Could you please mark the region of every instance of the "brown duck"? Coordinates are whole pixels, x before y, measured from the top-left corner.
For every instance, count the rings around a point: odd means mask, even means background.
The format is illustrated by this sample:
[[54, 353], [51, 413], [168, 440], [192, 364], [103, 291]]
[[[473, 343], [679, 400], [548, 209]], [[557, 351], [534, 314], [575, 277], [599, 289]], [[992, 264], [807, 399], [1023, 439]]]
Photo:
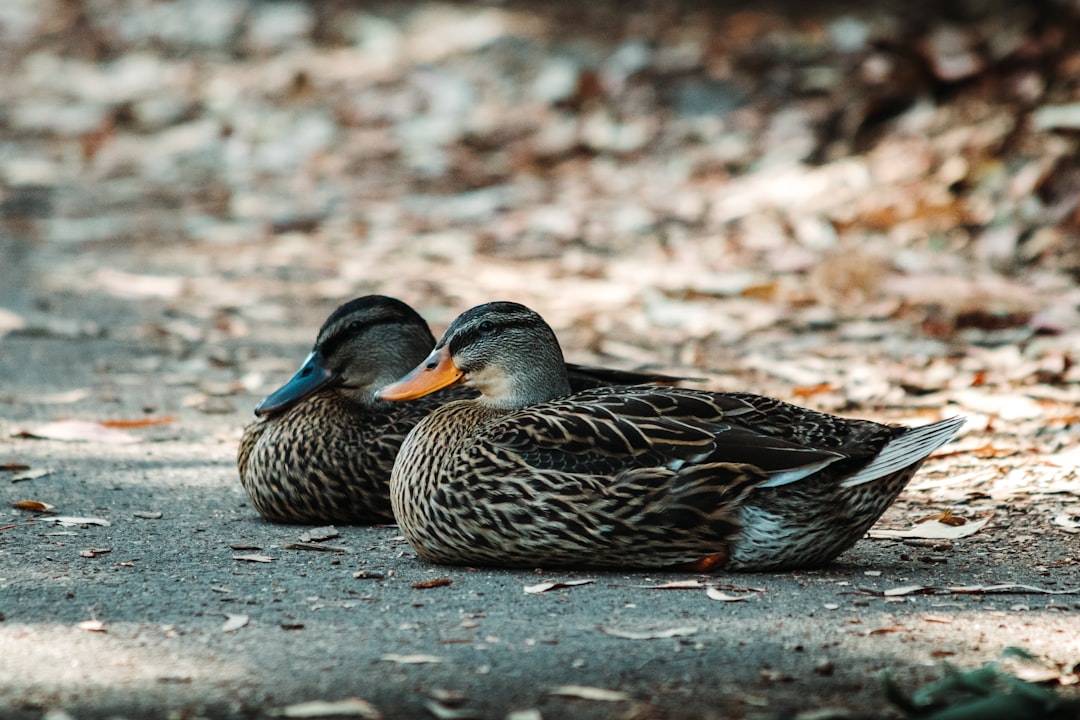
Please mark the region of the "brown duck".
[[[256, 419], [245, 428], [239, 447], [237, 461], [241, 482], [256, 510], [267, 520], [286, 523], [315, 524], [329, 523], [366, 524], [394, 522], [389, 497], [389, 478], [397, 451], [409, 430], [431, 410], [450, 400], [471, 397], [476, 392], [459, 386], [405, 405], [375, 399], [375, 391], [422, 361], [436, 342], [425, 321], [408, 305], [393, 298], [375, 295], [355, 299], [337, 308], [323, 324], [310, 354], [290, 380], [263, 400], [255, 409]], [[569, 365], [565, 366], [572, 386], [578, 389], [613, 383], [632, 383], [677, 380], [669, 376]]]
[[657, 568], [722, 569], [749, 571], [812, 567], [827, 563], [859, 540], [910, 480], [925, 458], [954, 435], [964, 421], [956, 417], [915, 429], [827, 415], [762, 396], [654, 386], [604, 387], [572, 393], [555, 334], [539, 315], [518, 303], [500, 302], [475, 307], [455, 319], [429, 356], [404, 378], [376, 392], [383, 401], [414, 399], [459, 383], [479, 391], [479, 398], [452, 401], [433, 411], [412, 430], [398, 454], [391, 481], [393, 509], [404, 535], [421, 557], [436, 563], [537, 567]]

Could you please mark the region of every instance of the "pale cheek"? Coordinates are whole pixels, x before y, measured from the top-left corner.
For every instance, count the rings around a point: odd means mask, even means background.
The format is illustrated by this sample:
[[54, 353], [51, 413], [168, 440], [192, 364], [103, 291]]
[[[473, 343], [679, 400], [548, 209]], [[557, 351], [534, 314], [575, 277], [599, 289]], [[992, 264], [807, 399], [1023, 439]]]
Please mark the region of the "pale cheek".
[[505, 395], [509, 391], [509, 387], [506, 375], [492, 367], [487, 367], [479, 371], [471, 373], [467, 382], [468, 385], [475, 388], [485, 395], [492, 397], [499, 397]]

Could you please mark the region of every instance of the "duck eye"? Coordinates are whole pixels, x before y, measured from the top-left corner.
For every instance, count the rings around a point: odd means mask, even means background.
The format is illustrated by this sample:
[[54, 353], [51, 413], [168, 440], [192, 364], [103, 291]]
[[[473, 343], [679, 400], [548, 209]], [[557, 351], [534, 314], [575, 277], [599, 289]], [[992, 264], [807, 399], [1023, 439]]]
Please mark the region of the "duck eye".
[[347, 325], [349, 332], [357, 332], [361, 329], [362, 325], [361, 321], [352, 321]]
[[484, 320], [479, 324], [478, 329], [483, 333], [488, 333], [492, 331], [495, 327], [493, 322], [489, 320]]

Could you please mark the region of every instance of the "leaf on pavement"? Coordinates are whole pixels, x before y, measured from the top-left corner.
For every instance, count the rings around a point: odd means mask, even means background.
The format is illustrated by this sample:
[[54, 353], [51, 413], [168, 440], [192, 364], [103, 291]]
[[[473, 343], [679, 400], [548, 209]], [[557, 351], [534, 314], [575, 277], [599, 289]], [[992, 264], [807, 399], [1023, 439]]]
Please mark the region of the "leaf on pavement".
[[58, 524], [65, 527], [88, 525], [94, 525], [106, 527], [111, 526], [111, 522], [101, 518], [73, 516], [53, 516], [40, 518], [44, 522], [50, 522]]
[[112, 552], [112, 548], [94, 548], [92, 547], [80, 552], [80, 556], [88, 558], [95, 558], [101, 555]]
[[23, 500], [11, 504], [14, 509], [30, 512], [42, 513], [54, 509], [53, 505], [39, 501], [33, 500]]
[[116, 428], [108, 427], [98, 422], [79, 420], [63, 420], [50, 423], [28, 430], [19, 431], [13, 435], [17, 437], [77, 442], [92, 442], [110, 444], [126, 444], [139, 442], [141, 438]]
[[590, 686], [570, 685], [562, 685], [552, 689], [548, 694], [564, 697], [595, 701], [614, 702], [629, 700], [631, 696], [626, 692]]
[[443, 662], [443, 658], [434, 655], [426, 654], [401, 654], [390, 653], [382, 655], [380, 659], [387, 662], [406, 665], [433, 664]]
[[10, 462], [6, 463], [0, 464], [0, 471], [16, 472], [25, 471], [30, 469], [30, 465], [17, 462]]
[[35, 479], [47, 476], [53, 473], [52, 468], [42, 468], [32, 470], [28, 469], [14, 473], [11, 478], [11, 482], [17, 482]]
[[247, 625], [249, 621], [249, 616], [241, 614], [225, 614], [226, 620], [221, 629], [221, 632], [233, 632]]
[[540, 594], [557, 589], [561, 589], [595, 583], [595, 579], [580, 579], [576, 580], [552, 581], [539, 583], [537, 584], [524, 586], [524, 592], [527, 594]]
[[243, 555], [233, 555], [233, 560], [260, 563], [270, 563], [274, 559], [266, 555], [254, 554], [245, 554]]
[[1068, 533], [1080, 533], [1080, 505], [1066, 508], [1052, 519], [1053, 524], [1061, 528]]
[[696, 627], [679, 627], [664, 629], [657, 629], [640, 631], [632, 630], [626, 630], [604, 626], [599, 626], [598, 629], [605, 634], [615, 637], [634, 640], [647, 640], [689, 636], [694, 634], [698, 631]]
[[900, 538], [945, 539], [949, 540], [963, 538], [974, 534], [984, 527], [992, 517], [992, 513], [980, 519], [959, 524], [948, 524], [957, 522], [957, 516], [950, 516], [947, 523], [937, 519], [918, 523], [907, 529], [901, 530], [879, 529], [871, 529], [868, 537], [877, 538]]
[[381, 720], [382, 714], [369, 702], [360, 698], [353, 697], [335, 701], [323, 701], [319, 700], [299, 703], [269, 710], [268, 714], [273, 717], [294, 718], [360, 717], [369, 720]]
[[748, 599], [753, 596], [749, 594], [741, 595], [729, 595], [720, 590], [717, 587], [711, 586], [706, 589], [706, 594], [710, 599], [723, 602], [734, 602], [743, 601]]
[[107, 420], [99, 422], [102, 426], [115, 429], [130, 429], [157, 426], [172, 423], [176, 421], [176, 417], [171, 415], [160, 417], [149, 417], [126, 420]]
[[451, 585], [453, 581], [449, 578], [444, 577], [442, 578], [437, 578], [432, 580], [415, 583], [410, 586], [414, 589], [429, 589], [447, 586]]

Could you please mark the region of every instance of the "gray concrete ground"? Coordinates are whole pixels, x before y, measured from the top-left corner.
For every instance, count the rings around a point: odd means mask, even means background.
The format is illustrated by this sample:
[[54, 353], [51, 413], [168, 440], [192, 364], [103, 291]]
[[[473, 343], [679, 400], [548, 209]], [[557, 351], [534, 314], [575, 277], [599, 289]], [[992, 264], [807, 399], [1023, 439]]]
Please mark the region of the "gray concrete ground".
[[[130, 330], [161, 311], [152, 304], [102, 301], [93, 310], [59, 294], [50, 312], [84, 325], [108, 321], [109, 338], [22, 331], [2, 341], [0, 462], [19, 462], [51, 473], [15, 483], [0, 475], [4, 507], [0, 516], [0, 706], [4, 717], [33, 718], [61, 709], [75, 718], [265, 717], [293, 703], [361, 697], [386, 718], [430, 716], [426, 704], [453, 698], [475, 717], [502, 718], [512, 711], [536, 710], [544, 717], [787, 717], [833, 707], [840, 717], [887, 717], [880, 675], [887, 668], [908, 688], [941, 675], [940, 660], [976, 666], [1019, 644], [1062, 667], [1079, 656], [1080, 628], [1076, 595], [879, 595], [885, 589], [914, 584], [932, 586], [1013, 583], [1060, 589], [1080, 584], [1072, 546], [1051, 532], [1017, 544], [1026, 515], [1007, 517], [970, 538], [949, 543], [866, 539], [826, 571], [704, 577], [682, 574], [536, 572], [434, 567], [417, 560], [394, 528], [343, 527], [323, 544], [339, 550], [293, 549], [308, 529], [263, 523], [245, 501], [233, 464], [236, 440], [257, 394], [208, 395], [237, 381], [245, 368], [224, 361], [189, 374], [194, 359]], [[60, 417], [131, 419], [173, 416], [172, 423], [125, 430], [141, 440], [127, 444], [30, 439], [12, 435]], [[62, 526], [10, 506], [23, 499], [51, 503], [58, 515], [103, 519], [111, 524]], [[709, 598], [704, 589], [651, 589], [658, 584], [704, 579], [742, 601], [726, 602]], [[582, 699], [553, 694], [567, 684], [625, 693], [615, 700]], [[523, 588], [543, 581], [585, 579], [594, 582], [530, 595]], [[283, 358], [281, 373], [307, 349], [299, 344], [259, 350]], [[211, 353], [240, 357], [258, 342], [244, 338]], [[417, 585], [445, 577], [449, 584], [426, 588]], [[8, 291], [8, 306], [20, 306], [19, 293]], [[248, 555], [266, 556], [269, 563], [236, 559]]]

